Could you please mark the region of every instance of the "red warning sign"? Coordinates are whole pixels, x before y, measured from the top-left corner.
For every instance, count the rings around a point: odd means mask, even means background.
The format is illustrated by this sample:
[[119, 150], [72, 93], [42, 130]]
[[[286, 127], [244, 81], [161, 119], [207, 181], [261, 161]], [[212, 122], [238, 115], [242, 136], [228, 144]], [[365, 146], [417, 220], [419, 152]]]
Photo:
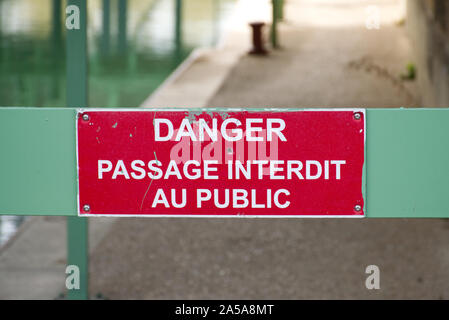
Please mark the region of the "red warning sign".
[[219, 216], [304, 217], [364, 217], [364, 201], [362, 192], [365, 142], [365, 113], [363, 109], [283, 110], [249, 111], [204, 109], [204, 111], [139, 109], [114, 111], [113, 110], [78, 110], [77, 125], [77, 139], [79, 194], [79, 215], [150, 216]]

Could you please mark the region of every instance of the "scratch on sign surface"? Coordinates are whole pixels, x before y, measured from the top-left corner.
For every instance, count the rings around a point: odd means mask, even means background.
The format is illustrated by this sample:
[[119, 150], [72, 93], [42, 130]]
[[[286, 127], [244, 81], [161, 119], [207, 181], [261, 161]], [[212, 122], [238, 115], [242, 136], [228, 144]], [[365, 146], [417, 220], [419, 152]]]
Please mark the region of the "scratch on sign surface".
[[[153, 182], [154, 178], [154, 176], [153, 176], [147, 189], [141, 202], [140, 209], [140, 211], [142, 211], [144, 200], [145, 202], [146, 197], [151, 186]], [[155, 160], [158, 161], [155, 150], [154, 152]]]

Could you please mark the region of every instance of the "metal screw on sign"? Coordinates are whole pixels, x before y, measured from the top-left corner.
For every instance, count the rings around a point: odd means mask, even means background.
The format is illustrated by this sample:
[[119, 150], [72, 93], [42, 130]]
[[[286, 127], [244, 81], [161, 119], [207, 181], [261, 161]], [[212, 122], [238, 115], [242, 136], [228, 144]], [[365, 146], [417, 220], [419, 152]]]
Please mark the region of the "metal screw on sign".
[[90, 205], [87, 204], [83, 206], [83, 210], [86, 212], [90, 212]]
[[355, 205], [354, 209], [355, 211], [360, 212], [362, 209], [363, 208], [359, 205]]
[[361, 119], [361, 115], [358, 111], [357, 113], [354, 113], [354, 119], [356, 120], [360, 120]]
[[85, 121], [89, 121], [89, 119], [90, 119], [88, 114], [83, 114], [82, 119]]

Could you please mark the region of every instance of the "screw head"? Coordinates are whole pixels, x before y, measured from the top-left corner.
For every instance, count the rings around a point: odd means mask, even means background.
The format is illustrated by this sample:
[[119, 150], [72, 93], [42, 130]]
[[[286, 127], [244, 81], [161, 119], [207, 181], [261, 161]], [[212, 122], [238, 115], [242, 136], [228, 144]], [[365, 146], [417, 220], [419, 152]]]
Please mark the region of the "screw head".
[[89, 121], [90, 118], [88, 114], [84, 114], [83, 113], [82, 118], [84, 121]]
[[355, 205], [354, 209], [356, 212], [360, 212], [362, 209], [363, 208], [359, 205]]
[[356, 120], [360, 120], [361, 118], [361, 114], [359, 112], [355, 112], [357, 113], [354, 113], [354, 119]]
[[90, 212], [90, 205], [87, 204], [83, 206], [83, 211], [86, 212]]

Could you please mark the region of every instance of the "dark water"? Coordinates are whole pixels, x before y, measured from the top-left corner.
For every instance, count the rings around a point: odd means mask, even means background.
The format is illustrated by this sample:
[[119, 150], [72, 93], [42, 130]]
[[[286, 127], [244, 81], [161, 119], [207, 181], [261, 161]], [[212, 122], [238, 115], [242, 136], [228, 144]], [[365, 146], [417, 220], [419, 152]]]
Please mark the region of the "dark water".
[[[236, 0], [88, 0], [89, 107], [137, 107], [159, 86], [188, 55], [194, 48], [214, 45], [219, 39], [232, 12]], [[66, 97], [65, 81], [66, 74], [64, 9], [67, 1], [57, 0], [0, 0], [0, 106], [64, 107]], [[0, 246], [22, 220], [10, 217], [0, 218]]]

